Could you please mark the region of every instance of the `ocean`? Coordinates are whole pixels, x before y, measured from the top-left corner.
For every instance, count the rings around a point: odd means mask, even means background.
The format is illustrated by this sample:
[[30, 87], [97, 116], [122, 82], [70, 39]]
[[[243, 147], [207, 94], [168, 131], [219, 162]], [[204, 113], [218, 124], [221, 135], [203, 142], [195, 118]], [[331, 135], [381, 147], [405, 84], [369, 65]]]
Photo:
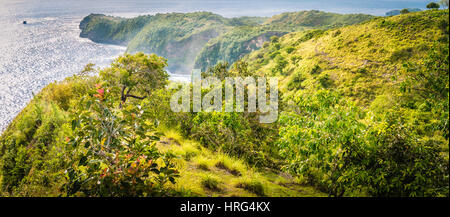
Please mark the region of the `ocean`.
[[[366, 13], [376, 15], [382, 15], [389, 10], [407, 8], [424, 8], [428, 0], [343, 0], [339, 1], [327, 0], [236, 0], [133, 0], [127, 1], [123, 0], [0, 0], [0, 133], [26, 105], [35, 94], [48, 84], [56, 81], [60, 81], [78, 72], [88, 63], [93, 63], [100, 67], [106, 66], [116, 57], [125, 51], [125, 47], [110, 45], [98, 44], [86, 39], [79, 38], [80, 31], [78, 25], [82, 18], [92, 13], [98, 13], [126, 17], [133, 17], [138, 15], [172, 12], [212, 11], [227, 17], [246, 16], [271, 16], [282, 12], [307, 10], [311, 9], [342, 13]], [[179, 81], [186, 80], [187, 76], [171, 74], [171, 79]], [[26, 20], [28, 24], [21, 24]]]

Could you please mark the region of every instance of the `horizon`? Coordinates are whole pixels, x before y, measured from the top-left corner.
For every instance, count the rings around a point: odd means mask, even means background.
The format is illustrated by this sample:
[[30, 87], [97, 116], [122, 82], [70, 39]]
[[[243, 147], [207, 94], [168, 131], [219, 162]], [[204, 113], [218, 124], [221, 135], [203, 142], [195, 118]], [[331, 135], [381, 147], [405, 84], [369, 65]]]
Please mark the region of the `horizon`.
[[158, 13], [173, 13], [171, 12], [185, 13], [203, 11], [211, 12], [226, 17], [254, 16], [267, 17], [286, 12], [293, 12], [315, 10], [334, 13], [347, 14], [363, 13], [378, 16], [384, 16], [386, 12], [406, 8], [414, 8], [425, 9], [426, 4], [433, 1], [421, 0], [383, 0], [379, 1], [367, 0], [343, 0], [339, 1], [327, 0], [318, 1], [310, 0], [283, 0], [274, 2], [265, 0], [260, 1], [252, 0], [247, 1], [241, 0], [234, 0], [230, 1], [222, 0], [190, 0], [186, 1], [176, 0], [170, 0], [166, 1], [156, 0], [149, 1], [141, 0], [122, 1], [118, 0], [103, 0], [94, 2], [86, 0], [77, 1], [73, 0], [60, 1], [54, 0], [17, 0], [9, 1], [1, 0], [0, 4], [4, 4], [3, 8], [13, 14], [25, 17], [29, 14], [43, 13], [42, 16], [57, 14], [69, 14], [73, 13], [82, 14], [98, 13], [117, 16], [128, 17], [132, 17], [142, 15], [150, 15]]

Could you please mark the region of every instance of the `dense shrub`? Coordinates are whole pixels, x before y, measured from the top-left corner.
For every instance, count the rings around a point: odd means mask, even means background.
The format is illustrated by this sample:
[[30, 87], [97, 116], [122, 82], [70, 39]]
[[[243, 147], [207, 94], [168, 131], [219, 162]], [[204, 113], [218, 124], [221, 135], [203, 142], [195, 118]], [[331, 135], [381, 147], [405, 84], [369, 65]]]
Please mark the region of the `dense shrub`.
[[102, 196], [159, 196], [166, 195], [164, 185], [169, 181], [174, 183], [177, 173], [171, 160], [172, 156], [168, 155], [164, 156], [159, 153], [153, 144], [159, 139], [153, 125], [146, 117], [146, 100], [137, 106], [129, 105], [122, 109], [116, 109], [118, 105], [117, 99], [109, 93], [108, 87], [100, 87], [89, 94], [92, 96], [85, 96], [80, 106], [80, 110], [74, 114], [72, 122], [74, 133], [69, 144], [76, 148], [75, 154], [66, 173], [67, 183], [64, 187], [67, 195]]
[[304, 97], [298, 104], [301, 114], [285, 113], [279, 118], [281, 124], [279, 145], [281, 153], [289, 162], [286, 169], [290, 171], [303, 176], [332, 195], [339, 196], [347, 196], [365, 194], [376, 196], [439, 196], [448, 195], [448, 162], [442, 154], [445, 153], [445, 139], [417, 139], [413, 131], [415, 127], [405, 122], [402, 118], [403, 114], [390, 110], [384, 115], [374, 116], [346, 102], [336, 93], [325, 91], [321, 91], [316, 94]]

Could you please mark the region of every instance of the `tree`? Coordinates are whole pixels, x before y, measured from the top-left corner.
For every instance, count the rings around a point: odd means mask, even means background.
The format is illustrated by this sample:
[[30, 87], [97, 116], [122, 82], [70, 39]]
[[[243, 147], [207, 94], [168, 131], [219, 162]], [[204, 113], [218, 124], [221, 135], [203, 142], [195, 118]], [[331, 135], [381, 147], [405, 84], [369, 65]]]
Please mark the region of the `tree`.
[[116, 108], [117, 97], [108, 90], [115, 87], [103, 87], [96, 85], [95, 89], [91, 89], [78, 103], [79, 107], [73, 110], [71, 123], [73, 135], [67, 138], [67, 146], [74, 147], [66, 172], [66, 182], [62, 188], [68, 196], [105, 196], [110, 197], [115, 196], [119, 197], [158, 196], [165, 196], [170, 193], [165, 186], [168, 182], [174, 183], [178, 173], [173, 163], [174, 155], [160, 153], [155, 145], [159, 140], [160, 134], [155, 130], [156, 126], [150, 119], [150, 108], [148, 98], [138, 103], [132, 103], [121, 109]]
[[435, 2], [433, 2], [429, 3], [426, 7], [429, 9], [439, 9], [440, 7], [440, 5], [439, 4]]
[[216, 77], [221, 80], [223, 80], [227, 77], [230, 77], [231, 75], [228, 70], [229, 66], [229, 63], [227, 62], [220, 62], [213, 67], [208, 68], [206, 72], [204, 73], [202, 73], [202, 77], [207, 77], [212, 76]]
[[[106, 69], [100, 73], [100, 76], [111, 85], [120, 88], [121, 103], [124, 104], [129, 97], [137, 99], [144, 99], [149, 96], [152, 90], [163, 87], [167, 83], [168, 75], [164, 69], [167, 65], [167, 60], [154, 54], [148, 55], [140, 52], [134, 55], [126, 54], [117, 58], [111, 65], [111, 67]], [[136, 95], [140, 93], [140, 96]]]
[[410, 12], [408, 9], [402, 9], [400, 12], [400, 14], [406, 14]]

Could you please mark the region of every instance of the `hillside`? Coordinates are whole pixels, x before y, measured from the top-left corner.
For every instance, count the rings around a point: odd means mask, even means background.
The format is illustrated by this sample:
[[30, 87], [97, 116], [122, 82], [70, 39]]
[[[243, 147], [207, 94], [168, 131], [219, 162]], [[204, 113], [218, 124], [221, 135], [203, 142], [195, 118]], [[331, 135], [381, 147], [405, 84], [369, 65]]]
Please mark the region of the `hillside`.
[[[399, 12], [402, 10], [392, 10], [385, 13], [386, 16], [394, 16], [402, 14]], [[405, 8], [410, 12], [417, 12], [422, 10], [418, 8]]]
[[[449, 30], [448, 10], [432, 10], [385, 18], [377, 18], [365, 23], [325, 31], [315, 30], [288, 34], [280, 38], [275, 38], [261, 49], [250, 54], [242, 60], [248, 63], [247, 71], [256, 72], [260, 75], [277, 76], [280, 80], [279, 84], [282, 95], [284, 111], [279, 118], [279, 146], [281, 155], [289, 161], [287, 169], [320, 183], [334, 195], [358, 195], [362, 191], [374, 195], [389, 196], [448, 195], [449, 124], [448, 53]], [[368, 187], [363, 190], [355, 185], [362, 184]], [[424, 168], [436, 168], [432, 173]], [[330, 168], [329, 163], [340, 167]], [[411, 188], [401, 186], [416, 186]]]
[[367, 21], [375, 17], [371, 15], [361, 14], [342, 14], [332, 13], [314, 10], [309, 11], [288, 12], [276, 15], [265, 21], [264, 25], [268, 25], [275, 26], [279, 28], [291, 28], [292, 31], [298, 31], [305, 27], [324, 29], [342, 27], [347, 25], [351, 25]]
[[292, 33], [280, 38], [273, 39], [271, 43], [260, 50], [254, 52], [243, 59], [249, 63], [249, 70], [273, 76], [281, 76], [284, 91], [289, 95], [303, 90], [318, 89], [322, 87], [318, 82], [318, 78], [326, 77], [330, 81], [324, 87], [334, 88], [361, 105], [368, 105], [386, 91], [390, 91], [395, 86], [399, 84], [402, 77], [403, 64], [407, 62], [420, 62], [428, 53], [434, 43], [444, 36], [435, 33], [442, 31], [441, 23], [444, 12], [421, 12], [389, 18], [377, 18], [367, 23], [324, 31], [316, 30]]
[[290, 32], [296, 32], [314, 29], [326, 29], [340, 27], [354, 24], [366, 21], [375, 17], [362, 14], [350, 14], [346, 15], [316, 11], [311, 11], [289, 12], [274, 16], [266, 20], [262, 25], [249, 27], [237, 27], [230, 31], [216, 38], [209, 41], [198, 55], [196, 59], [195, 67], [204, 71], [208, 68], [214, 66], [220, 62], [227, 62], [231, 64], [253, 51], [261, 48], [265, 41], [270, 41], [271, 36], [281, 36]]
[[156, 53], [167, 58], [170, 66], [167, 68], [173, 72], [189, 73], [193, 67], [193, 63], [197, 54], [207, 41], [220, 35], [225, 32], [235, 24], [240, 25], [248, 23], [244, 22], [233, 22], [218, 15], [205, 12], [183, 14], [179, 13], [161, 14], [157, 14], [153, 16], [141, 16], [136, 18], [128, 19], [119, 18], [100, 15], [90, 15], [82, 20], [80, 27], [82, 31], [80, 36], [89, 38], [97, 42], [102, 42], [127, 45], [127, 52], [134, 53], [138, 51], [149, 53]]
[[[51, 84], [44, 88], [15, 119], [0, 137], [0, 196], [195, 196], [238, 196], [245, 197], [264, 196], [321, 197], [326, 195], [313, 187], [294, 177], [271, 167], [263, 168], [250, 164], [245, 160], [221, 151], [208, 148], [195, 139], [183, 136], [182, 131], [177, 124], [189, 114], [177, 114], [170, 111], [168, 99], [171, 93], [163, 89], [153, 89], [152, 97], [142, 101], [130, 99], [125, 107], [119, 106], [119, 100], [113, 80], [115, 75], [109, 74], [122, 59], [118, 58], [112, 66], [101, 70], [100, 75], [92, 77], [84, 74], [93, 70], [89, 64], [84, 71], [61, 82]], [[146, 63], [156, 68], [156, 63], [147, 60], [166, 62], [162, 59], [154, 60], [155, 56], [147, 56]], [[137, 62], [142, 53], [130, 58]]]
[[285, 13], [271, 18], [253, 17], [225, 18], [221, 16], [207, 12], [157, 14], [153, 16], [142, 16], [135, 18], [127, 19], [96, 14], [92, 14], [84, 18], [80, 25], [81, 32], [80, 36], [85, 37], [97, 42], [127, 45], [127, 51], [131, 53], [140, 52], [155, 53], [168, 59], [169, 71], [189, 74], [194, 67], [205, 70], [221, 61], [232, 63], [250, 52], [259, 48], [274, 35], [280, 36], [289, 32], [315, 28], [329, 28], [353, 24], [371, 19], [374, 16], [366, 15], [345, 15], [315, 11], [303, 11], [292, 13]]
[[233, 63], [237, 60], [242, 58], [249, 53], [262, 47], [263, 43], [269, 41], [272, 36], [281, 36], [288, 33], [288, 32], [280, 30], [270, 30], [270, 28], [257, 26], [259, 27], [242, 27], [236, 28], [216, 38], [210, 40], [199, 53], [195, 61], [194, 67], [204, 71], [220, 62], [224, 62]]
[[[274, 36], [258, 50], [254, 51], [232, 65], [220, 64], [208, 69], [207, 73], [221, 78], [231, 76], [275, 76], [279, 78], [279, 118], [275, 124], [260, 124], [259, 113], [245, 112], [173, 112], [170, 108], [170, 99], [177, 89], [168, 90], [167, 60], [156, 55], [125, 54], [114, 61], [111, 66], [98, 71], [89, 64], [80, 74], [45, 87], [16, 118], [0, 138], [0, 194], [7, 196], [266, 196], [364, 196], [386, 197], [449, 196], [449, 191], [449, 29], [448, 10], [431, 10], [390, 17], [380, 17], [362, 23], [331, 29], [318, 29], [289, 33], [279, 37]], [[261, 23], [258, 19], [248, 18], [246, 22]]]

